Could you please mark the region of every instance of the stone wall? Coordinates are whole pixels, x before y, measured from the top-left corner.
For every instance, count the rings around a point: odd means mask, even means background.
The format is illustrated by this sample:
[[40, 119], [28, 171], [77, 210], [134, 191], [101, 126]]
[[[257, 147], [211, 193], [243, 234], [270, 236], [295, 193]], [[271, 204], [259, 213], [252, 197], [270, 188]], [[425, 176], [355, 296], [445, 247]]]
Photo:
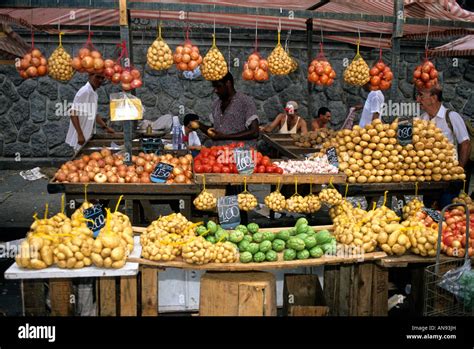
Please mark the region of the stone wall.
[[[68, 117], [56, 114], [57, 103], [72, 102], [76, 91], [87, 81], [86, 74], [76, 74], [69, 83], [63, 84], [47, 77], [31, 80], [22, 80], [12, 65], [0, 65], [0, 156], [13, 157], [18, 153], [23, 157], [64, 157], [72, 155], [72, 149], [64, 143], [69, 123]], [[134, 44], [133, 53], [136, 66], [144, 72], [144, 85], [137, 92], [145, 107], [145, 119], [155, 119], [161, 115], [169, 113], [179, 115], [180, 106], [184, 106], [184, 113], [194, 112], [201, 116], [204, 121], [208, 119], [211, 103], [215, 97], [210, 82], [200, 79], [193, 81], [183, 79], [174, 67], [166, 72], [153, 71], [143, 65], [148, 44]], [[251, 52], [252, 42], [249, 41], [231, 49], [231, 59], [239, 58], [240, 66], [231, 69], [236, 81], [236, 89], [254, 97], [261, 122], [266, 123], [270, 121], [281, 111], [288, 100], [296, 100], [300, 105], [300, 114], [307, 119], [312, 118], [308, 113], [308, 92], [306, 76], [307, 52], [304, 48], [292, 49], [292, 54], [298, 61], [301, 67], [289, 76], [272, 76], [269, 81], [262, 83], [255, 83], [243, 81], [240, 76], [243, 63]], [[342, 125], [350, 106], [364, 102], [367, 94], [363, 89], [347, 86], [342, 82], [343, 62], [345, 58], [352, 59], [355, 50], [351, 47], [342, 44], [326, 50], [326, 54], [336, 71], [337, 75], [334, 85], [328, 88], [313, 87], [311, 102], [315, 111], [322, 106], [328, 106], [332, 110], [334, 128]], [[457, 66], [453, 66], [453, 60], [449, 58], [436, 58], [435, 63], [440, 73], [440, 79], [443, 84], [446, 102], [451, 104], [453, 108], [472, 118], [474, 117], [474, 60], [459, 59]], [[416, 51], [412, 48], [405, 48], [402, 52], [398, 100], [405, 102], [413, 102], [413, 86], [410, 82], [412, 73], [422, 56], [421, 50]], [[110, 93], [119, 91], [118, 87], [108, 83], [98, 90], [99, 102], [98, 114], [108, 118], [109, 110], [108, 106]], [[115, 44], [103, 44], [95, 45], [108, 57], [114, 57]], [[38, 46], [48, 57], [56, 47], [56, 43], [38, 42]], [[378, 50], [363, 52], [364, 57], [372, 64], [378, 57]], [[76, 53], [84, 40], [77, 39], [78, 44], [64, 44], [65, 48], [70, 52]], [[265, 56], [271, 52], [270, 42], [261, 52]], [[384, 55], [384, 60], [391, 61], [388, 51]], [[122, 125], [118, 123], [112, 126], [120, 131]], [[224, 56], [228, 58], [227, 47], [223, 46]], [[207, 45], [200, 49], [207, 50]]]

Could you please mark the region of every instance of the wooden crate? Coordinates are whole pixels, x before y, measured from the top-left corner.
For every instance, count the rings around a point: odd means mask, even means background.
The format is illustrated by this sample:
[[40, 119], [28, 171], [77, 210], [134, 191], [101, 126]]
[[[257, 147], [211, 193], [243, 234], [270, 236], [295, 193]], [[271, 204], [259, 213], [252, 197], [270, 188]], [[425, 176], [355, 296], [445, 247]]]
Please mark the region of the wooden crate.
[[327, 307], [322, 288], [317, 275], [299, 274], [284, 274], [283, 299], [283, 311], [284, 315], [293, 316], [327, 316], [329, 312], [329, 307]]
[[273, 274], [265, 272], [247, 272], [215, 273], [207, 272], [201, 277], [200, 294], [200, 316], [276, 316], [277, 312], [276, 305], [276, 280]]
[[386, 316], [388, 312], [388, 274], [387, 269], [379, 266], [372, 262], [366, 262], [358, 264], [325, 266], [324, 277], [324, 296], [329, 308], [329, 314], [332, 316]]

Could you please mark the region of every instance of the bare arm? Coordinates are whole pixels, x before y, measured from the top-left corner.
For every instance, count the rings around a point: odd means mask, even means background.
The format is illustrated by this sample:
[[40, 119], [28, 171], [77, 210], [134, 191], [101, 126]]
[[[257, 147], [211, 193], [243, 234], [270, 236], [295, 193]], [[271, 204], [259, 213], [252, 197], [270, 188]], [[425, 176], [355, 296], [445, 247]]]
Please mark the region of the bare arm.
[[300, 119], [300, 121], [301, 125], [300, 130], [302, 134], [306, 134], [308, 131], [307, 124], [305, 120], [304, 119]]
[[71, 121], [77, 133], [78, 137], [78, 144], [82, 145], [85, 143], [85, 139], [81, 128], [80, 125], [79, 117], [77, 115], [73, 110], [72, 113], [70, 117], [71, 119]]
[[284, 114], [279, 114], [273, 121], [273, 122], [265, 126], [260, 127], [260, 131], [268, 133], [273, 131], [276, 127], [281, 125], [282, 117], [283, 119]]
[[115, 132], [112, 128], [108, 127], [102, 118], [98, 115], [96, 115], [96, 122], [104, 129], [109, 133], [115, 133]]
[[373, 113], [372, 117], [372, 121], [379, 118], [380, 114], [378, 112], [374, 112], [376, 113]]
[[254, 120], [248, 129], [244, 131], [232, 134], [224, 134], [216, 131], [215, 135], [211, 137], [214, 140], [246, 140], [258, 138], [259, 132], [258, 120]]
[[468, 161], [470, 156], [471, 146], [470, 140], [467, 140], [459, 144], [459, 160], [460, 166], [464, 168], [466, 165]]

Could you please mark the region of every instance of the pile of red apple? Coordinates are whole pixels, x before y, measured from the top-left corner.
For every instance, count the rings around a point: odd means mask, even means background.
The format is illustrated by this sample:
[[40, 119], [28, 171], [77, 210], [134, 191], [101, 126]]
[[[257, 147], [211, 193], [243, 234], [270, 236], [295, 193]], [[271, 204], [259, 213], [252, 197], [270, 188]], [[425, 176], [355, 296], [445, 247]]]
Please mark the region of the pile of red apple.
[[441, 247], [443, 252], [449, 256], [459, 257], [463, 257], [467, 249], [470, 257], [474, 256], [474, 211], [470, 211], [469, 238], [466, 243], [466, 216], [464, 208], [460, 207], [451, 210], [445, 213], [445, 222], [443, 222], [442, 235], [442, 243]]
[[123, 91], [129, 91], [133, 89], [141, 87], [143, 83], [141, 79], [141, 74], [139, 70], [135, 68], [123, 68], [121, 64], [110, 59], [106, 59], [104, 65], [105, 66], [104, 73], [105, 77], [111, 80], [115, 84], [121, 84]]

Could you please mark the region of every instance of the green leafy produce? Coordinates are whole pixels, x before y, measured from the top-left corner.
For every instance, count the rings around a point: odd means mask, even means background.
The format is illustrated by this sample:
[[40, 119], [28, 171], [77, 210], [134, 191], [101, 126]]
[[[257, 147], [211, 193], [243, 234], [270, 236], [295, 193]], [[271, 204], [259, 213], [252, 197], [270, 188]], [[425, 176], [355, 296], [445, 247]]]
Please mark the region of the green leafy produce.
[[249, 223], [247, 226], [248, 231], [253, 234], [257, 233], [259, 229], [259, 226], [255, 223]]
[[248, 247], [250, 243], [250, 242], [246, 240], [242, 240], [238, 245], [239, 250], [240, 252], [244, 252], [247, 251]]
[[229, 233], [226, 231], [222, 229], [216, 232], [215, 235], [217, 242], [224, 242], [228, 240], [229, 238]]
[[293, 227], [288, 230], [290, 234], [290, 236], [295, 236], [297, 233], [297, 231], [295, 227]]
[[330, 242], [334, 239], [333, 235], [328, 231], [326, 230], [322, 230], [318, 232], [315, 235], [317, 242], [318, 245], [322, 245]]
[[262, 252], [258, 252], [253, 255], [253, 261], [257, 263], [259, 263], [265, 261], [266, 257], [266, 254]]
[[234, 230], [236, 231], [232, 231], [229, 235], [229, 240], [234, 243], [238, 243], [242, 241], [244, 237], [244, 233], [243, 232], [239, 230]]
[[253, 258], [253, 255], [249, 252], [243, 252], [241, 253], [240, 254], [240, 262], [243, 263], [247, 263], [252, 262]]
[[290, 261], [295, 259], [297, 254], [295, 250], [293, 249], [286, 249], [284, 252], [283, 259], [286, 261]]
[[307, 229], [308, 229], [308, 225], [305, 223], [303, 223], [299, 225], [296, 228], [297, 235], [298, 234], [306, 233]]
[[276, 235], [275, 233], [271, 232], [263, 232], [263, 240], [273, 241], [275, 239]]
[[311, 257], [316, 258], [320, 258], [324, 253], [324, 252], [321, 247], [317, 246], [314, 247], [309, 250]]
[[266, 252], [266, 260], [270, 262], [277, 261], [278, 257], [277, 252], [273, 251], [274, 250], [270, 250]]
[[258, 233], [254, 233], [252, 237], [253, 237], [253, 241], [259, 243], [263, 241], [263, 233], [261, 232], [256, 232]]
[[272, 249], [277, 252], [280, 252], [284, 250], [286, 246], [285, 241], [284, 241], [280, 239], [275, 239], [272, 243]]
[[308, 236], [308, 234], [304, 233], [300, 233], [302, 234], [298, 234], [294, 237], [302, 239], [303, 240], [307, 238]]
[[249, 243], [249, 244], [247, 248], [247, 251], [253, 254], [257, 254], [255, 253], [259, 252], [259, 244], [254, 242], [253, 242]]
[[309, 225], [308, 224], [308, 220], [306, 218], [302, 217], [300, 218], [296, 221], [295, 227], [297, 227], [303, 224]]
[[286, 241], [290, 238], [290, 231], [288, 230], [283, 230], [278, 233], [277, 232], [276, 238], [281, 240]]
[[304, 239], [303, 240], [305, 244], [305, 248], [308, 249], [310, 249], [317, 245], [317, 242], [315, 237], [313, 236], [309, 236]]
[[244, 225], [239, 225], [234, 229], [237, 230], [241, 231], [245, 234], [248, 234], [248, 230], [246, 226]]
[[298, 251], [296, 256], [298, 260], [299, 259], [301, 260], [304, 259], [308, 259], [310, 256], [310, 252], [308, 250], [304, 249], [305, 250]]
[[216, 236], [208, 235], [210, 236], [206, 236], [205, 239], [209, 242], [213, 244], [215, 244], [217, 241], [215, 237]]
[[268, 251], [272, 249], [272, 242], [265, 240], [266, 241], [262, 241], [259, 246], [259, 251], [262, 252], [266, 253]]
[[305, 248], [305, 244], [303, 240], [299, 238], [295, 237], [291, 237], [287, 242], [287, 246], [292, 249], [299, 251], [303, 250]]
[[207, 226], [207, 228], [211, 234], [215, 234], [217, 232], [218, 226], [215, 222], [211, 221], [208, 221]]
[[250, 235], [245, 235], [243, 239], [245, 241], [252, 242], [253, 240], [253, 239], [252, 235], [248, 234]]

